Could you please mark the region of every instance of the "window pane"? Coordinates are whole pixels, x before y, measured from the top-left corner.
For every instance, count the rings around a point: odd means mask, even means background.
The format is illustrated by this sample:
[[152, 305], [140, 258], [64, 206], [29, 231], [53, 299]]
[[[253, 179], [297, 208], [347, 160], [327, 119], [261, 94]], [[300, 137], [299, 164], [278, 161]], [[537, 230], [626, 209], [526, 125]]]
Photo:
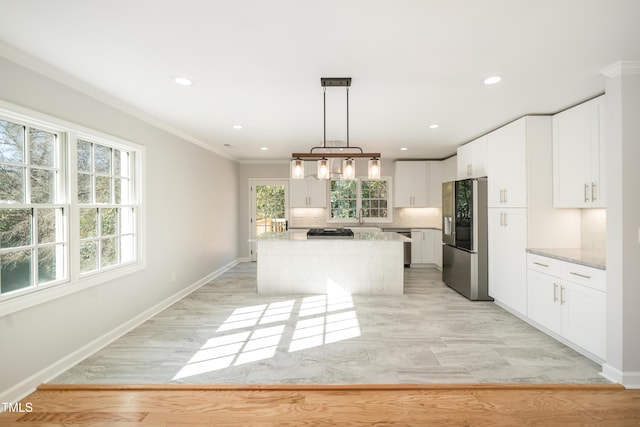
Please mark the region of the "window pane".
[[0, 209], [0, 248], [7, 248], [31, 245], [32, 241], [32, 209]]
[[98, 210], [94, 208], [92, 209], [80, 209], [80, 238], [83, 239], [94, 237], [97, 237], [97, 214]]
[[0, 161], [16, 163], [24, 163], [24, 150], [25, 130], [24, 126], [13, 123], [8, 121], [0, 120]]
[[54, 246], [49, 246], [38, 248], [38, 284], [50, 282], [63, 278], [63, 273], [62, 269], [63, 263], [64, 249], [64, 245], [52, 245]]
[[62, 209], [38, 209], [37, 212], [38, 236], [38, 243], [52, 243], [62, 239], [60, 239], [55, 236], [62, 236], [62, 230], [59, 230], [62, 226], [61, 222], [56, 219], [62, 219]]
[[0, 254], [0, 293], [6, 293], [31, 286], [32, 268], [32, 250], [20, 250], [18, 251]]
[[92, 203], [91, 179], [91, 175], [82, 173], [78, 173], [78, 183], [77, 181], [78, 188], [78, 203]]
[[101, 240], [101, 267], [105, 267], [117, 264], [117, 244], [118, 238], [110, 238]]
[[101, 218], [100, 216], [101, 232], [101, 236], [106, 236], [115, 235], [117, 232], [117, 213], [118, 209], [113, 208], [100, 209]]
[[112, 150], [111, 148], [95, 144], [95, 172], [103, 174], [111, 174], [111, 156]]
[[55, 171], [40, 169], [31, 169], [31, 203], [55, 203], [55, 181], [56, 173]]
[[134, 233], [134, 208], [120, 208], [120, 233], [123, 234]]
[[0, 201], [24, 203], [25, 200], [24, 181], [25, 168], [5, 165], [0, 165]]
[[95, 176], [96, 188], [96, 203], [111, 203], [111, 178], [103, 176]]
[[80, 252], [80, 271], [83, 273], [96, 270], [97, 268], [97, 241], [86, 241], [81, 243]]
[[118, 204], [122, 203], [122, 190], [121, 192], [122, 186], [122, 181], [123, 180], [115, 178], [117, 179], [114, 179], [114, 204]]
[[133, 235], [126, 235], [121, 237], [121, 262], [123, 263], [130, 262], [135, 260], [135, 245], [134, 247], [135, 241]]
[[53, 167], [55, 166], [55, 155], [56, 157], [55, 149], [56, 135], [52, 133], [36, 129], [31, 128], [29, 129], [30, 149], [30, 163], [34, 165]]
[[121, 166], [122, 162], [122, 156], [127, 153], [124, 153], [119, 150], [115, 149], [113, 151], [113, 174], [117, 176], [119, 176], [122, 174], [122, 170]]
[[91, 150], [92, 144], [86, 141], [78, 140], [77, 145], [77, 167], [79, 171], [88, 172], [92, 172], [92, 161]]

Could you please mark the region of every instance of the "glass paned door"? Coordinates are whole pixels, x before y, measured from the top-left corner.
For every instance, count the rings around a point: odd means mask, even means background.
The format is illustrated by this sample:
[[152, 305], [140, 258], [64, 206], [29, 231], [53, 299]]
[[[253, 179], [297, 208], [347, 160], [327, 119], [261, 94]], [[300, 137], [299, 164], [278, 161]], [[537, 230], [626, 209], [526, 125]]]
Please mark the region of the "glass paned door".
[[250, 248], [252, 261], [257, 260], [257, 250], [256, 239], [264, 233], [273, 232], [281, 232], [286, 231], [288, 216], [288, 180], [251, 180], [250, 185], [250, 189], [252, 196], [251, 238], [251, 243]]

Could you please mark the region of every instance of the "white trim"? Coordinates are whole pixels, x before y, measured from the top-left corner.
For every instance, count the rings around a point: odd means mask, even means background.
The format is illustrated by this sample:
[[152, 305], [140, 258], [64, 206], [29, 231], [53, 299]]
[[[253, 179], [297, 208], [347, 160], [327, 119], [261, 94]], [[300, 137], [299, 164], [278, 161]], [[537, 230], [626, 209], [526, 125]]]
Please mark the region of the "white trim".
[[600, 73], [609, 78], [614, 78], [618, 77], [622, 75], [631, 75], [640, 74], [640, 61], [618, 61], [603, 69]]
[[233, 156], [210, 145], [151, 116], [87, 83], [73, 77], [56, 68], [37, 59], [15, 48], [4, 43], [0, 42], [0, 56], [44, 76], [67, 86], [75, 90], [147, 123], [153, 126], [176, 136], [185, 141], [189, 142], [223, 157], [231, 160], [238, 161]]
[[237, 259], [218, 269], [166, 299], [141, 313], [119, 326], [55, 362], [49, 366], [32, 375], [9, 389], [0, 392], [0, 402], [16, 402], [33, 393], [38, 385], [52, 380], [78, 363], [100, 350], [169, 307], [204, 285], [208, 283], [240, 263], [242, 259]]
[[628, 389], [640, 389], [640, 371], [622, 371], [610, 365], [605, 363], [603, 367], [601, 375], [607, 379], [613, 382], [621, 384]]

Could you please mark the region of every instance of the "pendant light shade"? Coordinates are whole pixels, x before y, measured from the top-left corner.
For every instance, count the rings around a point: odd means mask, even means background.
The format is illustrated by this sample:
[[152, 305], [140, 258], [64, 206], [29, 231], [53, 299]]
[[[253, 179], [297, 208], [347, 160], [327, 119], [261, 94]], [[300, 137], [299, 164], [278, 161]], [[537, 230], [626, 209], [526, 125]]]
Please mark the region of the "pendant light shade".
[[291, 161], [291, 168], [290, 175], [292, 179], [304, 179], [305, 175], [304, 170], [304, 162], [301, 158], [296, 158]]
[[329, 166], [329, 162], [327, 158], [323, 158], [317, 161], [317, 178], [320, 179], [328, 179], [330, 170]]
[[350, 157], [343, 160], [342, 178], [345, 180], [351, 180], [355, 178], [355, 162], [353, 158]]
[[368, 178], [371, 179], [380, 179], [380, 160], [376, 158], [373, 158], [369, 160], [368, 165]]

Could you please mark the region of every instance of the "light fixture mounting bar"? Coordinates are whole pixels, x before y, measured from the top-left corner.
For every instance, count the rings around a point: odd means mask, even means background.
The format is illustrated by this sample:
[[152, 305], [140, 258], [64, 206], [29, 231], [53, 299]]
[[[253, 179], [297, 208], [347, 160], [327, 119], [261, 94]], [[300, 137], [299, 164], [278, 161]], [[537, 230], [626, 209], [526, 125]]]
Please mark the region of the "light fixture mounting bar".
[[381, 157], [380, 153], [358, 153], [336, 152], [330, 153], [292, 153], [292, 157], [295, 158], [345, 158], [349, 157], [358, 158], [377, 158]]
[[339, 78], [333, 77], [332, 78], [326, 77], [322, 77], [321, 80], [321, 86], [324, 87], [350, 87], [351, 85], [351, 80], [353, 80], [349, 77], [343, 77]]

